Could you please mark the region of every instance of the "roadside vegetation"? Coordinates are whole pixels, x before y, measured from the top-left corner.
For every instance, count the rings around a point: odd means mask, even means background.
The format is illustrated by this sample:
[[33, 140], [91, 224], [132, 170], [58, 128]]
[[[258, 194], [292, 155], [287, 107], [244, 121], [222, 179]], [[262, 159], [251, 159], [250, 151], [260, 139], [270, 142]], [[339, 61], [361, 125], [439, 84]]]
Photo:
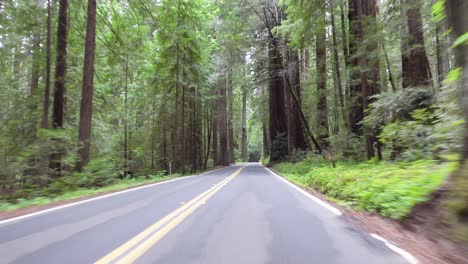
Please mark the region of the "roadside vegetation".
[[27, 207], [50, 204], [51, 203], [71, 200], [88, 196], [116, 191], [147, 184], [155, 183], [172, 179], [183, 176], [179, 174], [174, 174], [168, 175], [163, 171], [150, 175], [135, 177], [129, 177], [121, 178], [113, 176], [112, 170], [102, 170], [104, 164], [94, 162], [87, 166], [86, 170], [78, 174], [72, 174], [68, 176], [61, 177], [60, 179], [45, 187], [42, 187], [31, 184], [18, 183], [22, 186], [19, 190], [7, 195], [0, 196], [0, 211], [8, 211]]
[[444, 162], [427, 159], [409, 162], [378, 162], [374, 160], [359, 163], [348, 161], [338, 161], [335, 168], [331, 167], [330, 163], [322, 159], [309, 157], [302, 161], [296, 163], [284, 162], [276, 165], [272, 168], [291, 181], [301, 186], [314, 189], [326, 195], [339, 204], [351, 207], [355, 209], [378, 213], [385, 217], [400, 219], [405, 217], [415, 205], [428, 199], [430, 194], [442, 186], [447, 178], [457, 167], [456, 159], [451, 159]]

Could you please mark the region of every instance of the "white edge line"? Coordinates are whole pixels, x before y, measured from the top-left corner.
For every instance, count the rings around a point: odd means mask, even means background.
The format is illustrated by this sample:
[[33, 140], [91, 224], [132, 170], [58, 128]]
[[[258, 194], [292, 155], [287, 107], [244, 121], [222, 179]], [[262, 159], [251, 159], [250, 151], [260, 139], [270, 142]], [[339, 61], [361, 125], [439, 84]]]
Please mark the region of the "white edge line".
[[318, 198], [311, 194], [305, 191], [277, 174], [268, 168], [267, 167], [263, 167], [266, 169], [273, 175], [275, 176], [290, 186], [303, 194], [320, 205], [337, 215], [340, 216], [342, 215], [341, 211]]
[[220, 170], [227, 167], [223, 167], [197, 175], [185, 176], [174, 179], [169, 180], [155, 183], [129, 189], [115, 192], [109, 194], [96, 197], [76, 202], [74, 202], [59, 206], [39, 211], [32, 213], [11, 218], [0, 221], [0, 225], [6, 224], [12, 222], [18, 221], [24, 219], [58, 210], [90, 202], [98, 200], [125, 193], [152, 187], [158, 185], [189, 178], [196, 176], [200, 176]]
[[387, 241], [387, 240], [380, 236], [376, 234], [369, 234], [376, 239], [381, 241], [389, 248], [401, 256], [410, 263], [412, 264], [416, 264], [419, 263], [417, 259], [412, 255], [408, 252]]

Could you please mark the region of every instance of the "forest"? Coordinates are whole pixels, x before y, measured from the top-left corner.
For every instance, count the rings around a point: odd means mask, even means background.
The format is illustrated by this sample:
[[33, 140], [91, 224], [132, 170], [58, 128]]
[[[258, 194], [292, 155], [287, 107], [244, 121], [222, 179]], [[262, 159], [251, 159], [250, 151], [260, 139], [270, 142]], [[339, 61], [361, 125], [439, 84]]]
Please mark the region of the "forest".
[[468, 37], [468, 4], [462, 0], [113, 0], [0, 0], [0, 210], [7, 210], [196, 173], [238, 162], [259, 161], [281, 173], [294, 183], [317, 190], [356, 209], [373, 212], [394, 219], [405, 219], [416, 205], [432, 199], [430, 195], [443, 188], [441, 210], [445, 211], [443, 219], [455, 239], [468, 240]]

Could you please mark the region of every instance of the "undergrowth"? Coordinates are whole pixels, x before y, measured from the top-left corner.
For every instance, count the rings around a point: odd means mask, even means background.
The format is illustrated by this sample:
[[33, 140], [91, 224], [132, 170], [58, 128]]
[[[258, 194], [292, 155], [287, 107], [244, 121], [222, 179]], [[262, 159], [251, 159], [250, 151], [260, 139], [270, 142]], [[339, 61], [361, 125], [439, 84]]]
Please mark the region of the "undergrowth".
[[[0, 197], [0, 211], [8, 211], [36, 205], [43, 205], [55, 202], [73, 199], [106, 192], [119, 190], [139, 185], [158, 182], [175, 178], [181, 175], [175, 174], [167, 176], [162, 174], [151, 175], [153, 176], [140, 177], [126, 178], [114, 181], [108, 185], [100, 187], [69, 187], [61, 189], [61, 191], [56, 193], [48, 189], [44, 189], [41, 193], [36, 192], [30, 196], [32, 198], [20, 198], [14, 199], [10, 196], [6, 197]], [[57, 188], [52, 186], [48, 188]]]
[[296, 163], [281, 163], [272, 167], [290, 180], [297, 184], [315, 189], [340, 202], [360, 210], [380, 213], [383, 216], [396, 219], [400, 219], [406, 216], [411, 210], [413, 206], [428, 199], [429, 194], [441, 186], [448, 175], [456, 169], [457, 163], [453, 158], [443, 163], [433, 160], [422, 160], [410, 162], [396, 162], [398, 163], [370, 161], [362, 163], [348, 162], [337, 162], [336, 168], [332, 168], [329, 163], [321, 159], [309, 157], [303, 161]]

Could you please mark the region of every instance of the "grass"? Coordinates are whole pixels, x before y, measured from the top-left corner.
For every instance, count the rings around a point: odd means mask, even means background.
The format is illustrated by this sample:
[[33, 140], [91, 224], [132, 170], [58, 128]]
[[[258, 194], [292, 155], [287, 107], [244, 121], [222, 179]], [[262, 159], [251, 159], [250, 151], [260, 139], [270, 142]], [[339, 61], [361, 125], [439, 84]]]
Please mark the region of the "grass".
[[438, 189], [444, 182], [447, 176], [457, 168], [457, 163], [454, 158], [444, 163], [432, 160], [423, 160], [412, 162], [400, 162], [396, 163], [371, 161], [362, 163], [344, 162], [337, 162], [337, 168], [332, 168], [328, 162], [314, 158], [310, 158], [298, 163], [283, 163], [277, 164], [273, 168], [294, 183], [320, 191], [339, 203], [364, 211], [377, 212], [383, 216], [398, 219], [404, 218], [411, 210], [413, 206], [428, 199], [430, 193]]
[[141, 177], [122, 179], [113, 184], [102, 187], [96, 188], [82, 188], [70, 191], [68, 191], [53, 197], [47, 196], [41, 196], [29, 199], [18, 199], [15, 203], [11, 203], [4, 201], [0, 201], [0, 211], [9, 211], [32, 206], [43, 205], [49, 204], [54, 202], [63, 201], [74, 199], [106, 192], [120, 190], [135, 186], [146, 184], [154, 183], [176, 178], [181, 175], [174, 174], [173, 175], [165, 176], [158, 175], [145, 178], [146, 177]]

